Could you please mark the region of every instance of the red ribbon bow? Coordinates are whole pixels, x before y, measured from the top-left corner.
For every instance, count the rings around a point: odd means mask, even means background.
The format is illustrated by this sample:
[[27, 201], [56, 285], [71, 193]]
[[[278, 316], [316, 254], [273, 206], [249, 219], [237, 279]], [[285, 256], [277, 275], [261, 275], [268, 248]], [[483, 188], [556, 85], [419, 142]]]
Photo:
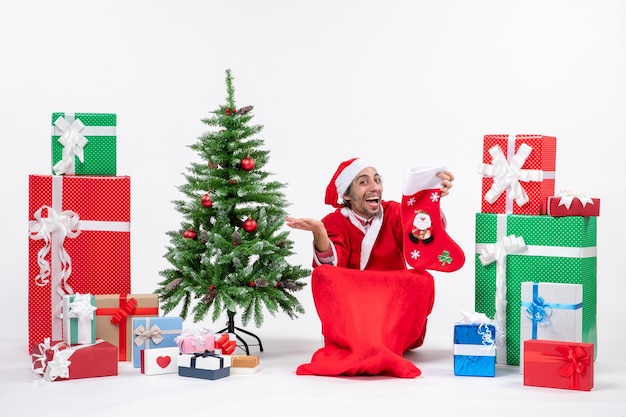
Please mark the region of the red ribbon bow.
[[128, 315], [133, 313], [138, 303], [136, 299], [131, 297], [123, 307], [119, 308], [115, 314], [111, 317], [110, 321], [115, 325], [117, 325], [124, 320], [125, 320]]
[[231, 339], [230, 334], [224, 333], [226, 334], [222, 334], [220, 338], [215, 340], [215, 349], [221, 349], [223, 354], [230, 354], [234, 352], [236, 348], [236, 341]]
[[590, 365], [590, 358], [581, 346], [573, 346], [559, 345], [556, 349], [563, 357], [559, 358], [567, 363], [559, 369], [558, 373], [559, 375], [570, 379], [570, 386], [575, 389], [579, 389], [580, 385], [579, 376], [584, 373], [586, 368]]

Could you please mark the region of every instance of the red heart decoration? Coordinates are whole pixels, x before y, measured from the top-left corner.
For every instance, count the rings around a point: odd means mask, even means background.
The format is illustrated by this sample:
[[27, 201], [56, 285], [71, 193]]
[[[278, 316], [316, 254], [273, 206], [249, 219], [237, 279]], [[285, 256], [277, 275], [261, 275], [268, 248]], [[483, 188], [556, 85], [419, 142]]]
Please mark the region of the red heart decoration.
[[171, 361], [171, 357], [169, 356], [161, 356], [157, 357], [157, 363], [160, 367], [164, 369], [165, 368], [169, 365]]

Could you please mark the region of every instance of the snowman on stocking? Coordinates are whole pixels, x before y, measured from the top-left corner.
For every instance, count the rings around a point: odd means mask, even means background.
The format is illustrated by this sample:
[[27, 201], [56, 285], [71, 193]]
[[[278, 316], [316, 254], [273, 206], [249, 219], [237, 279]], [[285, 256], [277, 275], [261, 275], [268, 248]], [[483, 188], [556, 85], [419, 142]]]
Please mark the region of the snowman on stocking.
[[409, 169], [404, 179], [401, 216], [403, 231], [403, 249], [406, 261], [411, 267], [418, 269], [435, 270], [445, 272], [452, 272], [461, 268], [466, 260], [463, 251], [450, 237], [446, 232], [440, 207], [441, 190], [440, 179], [436, 174], [445, 170], [445, 166], [429, 166]]

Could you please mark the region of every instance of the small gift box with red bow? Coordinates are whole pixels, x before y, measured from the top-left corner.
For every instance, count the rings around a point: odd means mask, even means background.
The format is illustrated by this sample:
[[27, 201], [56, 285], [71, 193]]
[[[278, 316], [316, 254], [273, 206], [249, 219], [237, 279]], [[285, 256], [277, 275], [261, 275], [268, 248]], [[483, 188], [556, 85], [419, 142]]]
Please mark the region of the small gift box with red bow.
[[594, 384], [594, 345], [590, 343], [581, 343], [562, 341], [534, 340], [525, 340], [524, 345], [524, 374], [523, 383], [527, 386], [533, 386], [586, 391], [590, 391]]
[[231, 364], [230, 356], [225, 356], [207, 351], [203, 353], [184, 354], [178, 355], [178, 372], [180, 376], [214, 380], [230, 376]]
[[52, 341], [45, 339], [43, 343], [32, 345], [32, 368], [35, 374], [42, 376], [43, 380], [50, 382], [60, 380], [77, 379], [118, 375], [117, 347], [99, 338], [94, 344], [87, 344], [72, 346], [60, 341]]
[[68, 344], [93, 344], [96, 340], [96, 326], [95, 313], [96, 309], [94, 296], [90, 294], [81, 294], [77, 293], [72, 295], [65, 295], [63, 301], [63, 341]]
[[237, 346], [236, 343], [236, 335], [232, 333], [224, 333], [217, 337], [216, 335], [215, 341], [214, 352], [218, 354], [229, 355], [235, 352]]
[[600, 214], [600, 199], [596, 198], [591, 198], [573, 191], [567, 190], [561, 190], [557, 196], [552, 196], [548, 198], [548, 209], [547, 214], [554, 217], [575, 216], [580, 216], [587, 217], [591, 216], [598, 217]]
[[192, 353], [201, 353], [207, 350], [212, 352], [215, 348], [215, 335], [211, 330], [203, 328], [190, 328], [184, 329], [181, 334], [174, 339], [181, 353], [185, 354]]
[[152, 348], [177, 347], [175, 340], [176, 336], [181, 335], [183, 321], [181, 317], [144, 317], [140, 318], [133, 318], [132, 322], [133, 334], [133, 368], [141, 368], [141, 350], [147, 350]]
[[140, 351], [141, 357], [141, 373], [147, 375], [156, 375], [177, 373], [179, 351], [177, 347], [166, 347], [162, 348], [150, 349]]

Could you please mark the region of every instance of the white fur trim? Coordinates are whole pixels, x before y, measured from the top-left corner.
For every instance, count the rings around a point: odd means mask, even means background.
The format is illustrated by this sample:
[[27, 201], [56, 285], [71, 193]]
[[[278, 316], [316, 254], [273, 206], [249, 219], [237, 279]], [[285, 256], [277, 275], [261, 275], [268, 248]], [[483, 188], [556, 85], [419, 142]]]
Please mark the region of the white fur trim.
[[402, 194], [406, 196], [410, 196], [422, 190], [440, 188], [441, 178], [437, 177], [436, 174], [446, 170], [446, 165], [435, 165], [431, 166], [410, 168], [405, 175]]
[[341, 199], [345, 193], [348, 188], [359, 172], [366, 168], [375, 166], [372, 162], [364, 158], [359, 158], [354, 160], [351, 164], [344, 168], [335, 181], [335, 185], [337, 189], [338, 195]]

